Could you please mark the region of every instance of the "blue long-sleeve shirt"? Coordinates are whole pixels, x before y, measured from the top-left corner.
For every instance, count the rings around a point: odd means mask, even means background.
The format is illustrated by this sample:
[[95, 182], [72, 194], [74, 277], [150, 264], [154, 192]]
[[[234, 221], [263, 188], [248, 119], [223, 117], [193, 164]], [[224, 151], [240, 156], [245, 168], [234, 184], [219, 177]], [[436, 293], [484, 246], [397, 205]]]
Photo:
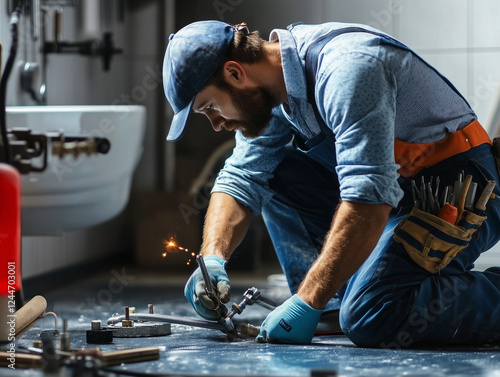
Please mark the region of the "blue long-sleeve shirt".
[[[462, 128], [477, 117], [472, 109], [438, 74], [411, 51], [386, 44], [380, 44], [377, 36], [363, 32], [342, 34], [328, 42], [319, 54], [315, 88], [315, 100], [320, 114], [332, 134], [327, 147], [322, 149], [322, 164], [338, 174], [341, 200], [374, 204], [387, 203], [395, 208], [403, 195], [397, 181], [398, 175], [394, 155], [394, 139], [415, 143], [427, 143], [441, 139], [449, 132]], [[270, 40], [279, 40], [283, 71], [288, 101], [273, 110], [273, 119], [263, 135], [253, 139], [247, 139], [237, 132], [235, 149], [218, 176], [212, 191], [227, 193], [257, 214], [272, 195], [268, 184], [276, 167], [283, 158], [283, 150], [296, 133], [305, 141], [312, 139], [322, 131], [307, 97], [304, 56], [309, 45], [319, 37], [334, 29], [355, 25], [349, 24], [327, 23], [319, 25], [298, 25], [289, 30], [276, 29], [271, 32]]]

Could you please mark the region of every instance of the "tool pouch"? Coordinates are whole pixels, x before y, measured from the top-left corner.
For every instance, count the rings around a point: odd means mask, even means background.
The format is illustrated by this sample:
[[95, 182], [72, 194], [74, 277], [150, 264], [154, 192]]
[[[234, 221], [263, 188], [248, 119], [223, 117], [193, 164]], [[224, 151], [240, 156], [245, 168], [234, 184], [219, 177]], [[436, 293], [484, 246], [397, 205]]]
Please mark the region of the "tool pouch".
[[487, 218], [465, 210], [461, 221], [458, 226], [452, 224], [432, 214], [413, 208], [409, 216], [402, 220], [395, 229], [393, 237], [398, 242], [402, 243], [405, 249], [414, 262], [429, 272], [434, 274], [439, 272], [451, 262], [451, 260], [467, 247], [474, 233], [484, 221]]

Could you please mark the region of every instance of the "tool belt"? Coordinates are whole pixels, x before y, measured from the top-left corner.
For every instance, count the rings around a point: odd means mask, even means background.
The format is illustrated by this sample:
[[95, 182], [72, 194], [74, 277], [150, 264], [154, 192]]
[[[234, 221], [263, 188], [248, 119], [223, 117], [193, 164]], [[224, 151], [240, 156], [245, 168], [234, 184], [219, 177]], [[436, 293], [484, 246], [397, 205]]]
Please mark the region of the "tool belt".
[[432, 214], [422, 211], [417, 208], [413, 208], [409, 216], [402, 220], [395, 229], [393, 237], [398, 242], [402, 243], [405, 249], [413, 261], [429, 272], [434, 274], [437, 273], [445, 267], [463, 250], [468, 246], [473, 234], [481, 225], [485, 220], [487, 216], [481, 216], [472, 212], [465, 210], [461, 220], [460, 225], [454, 225]]
[[[439, 273], [445, 267], [461, 252], [468, 247], [473, 235], [486, 219], [486, 205], [496, 184], [493, 180], [486, 182], [482, 193], [474, 204], [476, 189], [478, 184], [472, 181], [472, 174], [465, 179], [463, 170], [454, 186], [442, 185], [437, 181], [432, 189], [432, 177], [429, 183], [425, 183], [423, 176], [419, 191], [413, 178], [411, 178], [412, 185], [413, 207], [408, 217], [402, 220], [394, 230], [393, 239], [402, 244], [412, 260], [427, 271], [433, 274]], [[496, 139], [492, 144], [488, 135], [476, 119], [463, 129], [450, 134], [437, 142], [425, 144], [407, 143], [395, 140], [396, 162], [401, 165], [400, 173], [403, 177], [414, 177], [419, 171], [428, 166], [433, 166], [448, 158], [467, 151], [482, 144], [493, 145], [492, 151], [495, 158], [497, 169], [500, 175], [500, 140]], [[454, 210], [454, 215], [441, 210], [450, 208]], [[437, 192], [441, 189], [441, 195]]]
[[487, 133], [476, 119], [462, 129], [449, 134], [442, 139], [431, 143], [410, 143], [395, 139], [395, 162], [400, 165], [398, 173], [405, 177], [412, 177], [425, 167], [434, 165], [454, 155], [465, 152], [476, 146], [486, 143], [492, 144], [492, 143]]

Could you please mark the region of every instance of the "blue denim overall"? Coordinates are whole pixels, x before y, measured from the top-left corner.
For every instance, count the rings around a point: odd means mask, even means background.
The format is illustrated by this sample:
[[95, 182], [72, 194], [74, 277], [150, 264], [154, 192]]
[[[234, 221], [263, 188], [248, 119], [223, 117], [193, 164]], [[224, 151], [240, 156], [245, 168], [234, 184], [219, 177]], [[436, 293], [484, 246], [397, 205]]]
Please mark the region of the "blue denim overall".
[[[486, 213], [487, 219], [474, 235], [467, 248], [437, 275], [423, 269], [412, 260], [402, 245], [393, 239], [394, 229], [409, 213], [413, 205], [410, 180], [400, 177], [399, 182], [405, 194], [398, 207], [393, 210], [376, 247], [366, 261], [327, 305], [326, 310], [340, 309], [340, 325], [345, 334], [358, 346], [401, 348], [427, 344], [452, 344], [500, 341], [500, 268], [491, 268], [484, 272], [472, 271], [474, 261], [484, 252], [493, 247], [500, 238], [500, 190], [497, 185], [494, 192], [497, 196], [489, 200]], [[332, 131], [319, 121], [323, 131], [317, 138], [305, 141], [298, 136], [294, 140], [294, 148], [288, 148], [286, 157], [277, 168], [270, 184], [276, 195], [264, 206], [262, 214], [288, 282], [291, 292], [295, 292], [320, 251], [340, 198], [338, 179], [335, 173], [335, 160], [330, 143], [336, 142]], [[425, 168], [412, 178], [419, 182], [421, 178], [440, 177], [441, 187], [452, 185], [462, 171], [473, 176], [473, 181], [478, 183], [478, 197], [489, 179], [500, 182], [490, 144], [485, 144], [449, 158], [431, 167]]]

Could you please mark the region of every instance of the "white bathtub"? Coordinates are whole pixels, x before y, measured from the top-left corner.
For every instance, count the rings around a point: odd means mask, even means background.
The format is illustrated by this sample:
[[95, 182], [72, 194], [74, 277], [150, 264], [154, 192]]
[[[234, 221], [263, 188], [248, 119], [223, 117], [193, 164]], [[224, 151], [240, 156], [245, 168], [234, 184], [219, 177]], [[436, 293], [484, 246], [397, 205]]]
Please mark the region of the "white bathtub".
[[69, 136], [80, 135], [108, 138], [111, 144], [109, 154], [77, 157], [67, 156], [63, 158], [50, 157], [47, 169], [41, 173], [32, 173], [22, 176], [22, 235], [57, 235], [63, 232], [89, 227], [113, 218], [123, 210], [129, 198], [132, 176], [142, 152], [146, 123], [146, 109], [142, 106], [21, 106], [7, 108], [7, 128], [26, 127], [35, 132], [61, 132]]

